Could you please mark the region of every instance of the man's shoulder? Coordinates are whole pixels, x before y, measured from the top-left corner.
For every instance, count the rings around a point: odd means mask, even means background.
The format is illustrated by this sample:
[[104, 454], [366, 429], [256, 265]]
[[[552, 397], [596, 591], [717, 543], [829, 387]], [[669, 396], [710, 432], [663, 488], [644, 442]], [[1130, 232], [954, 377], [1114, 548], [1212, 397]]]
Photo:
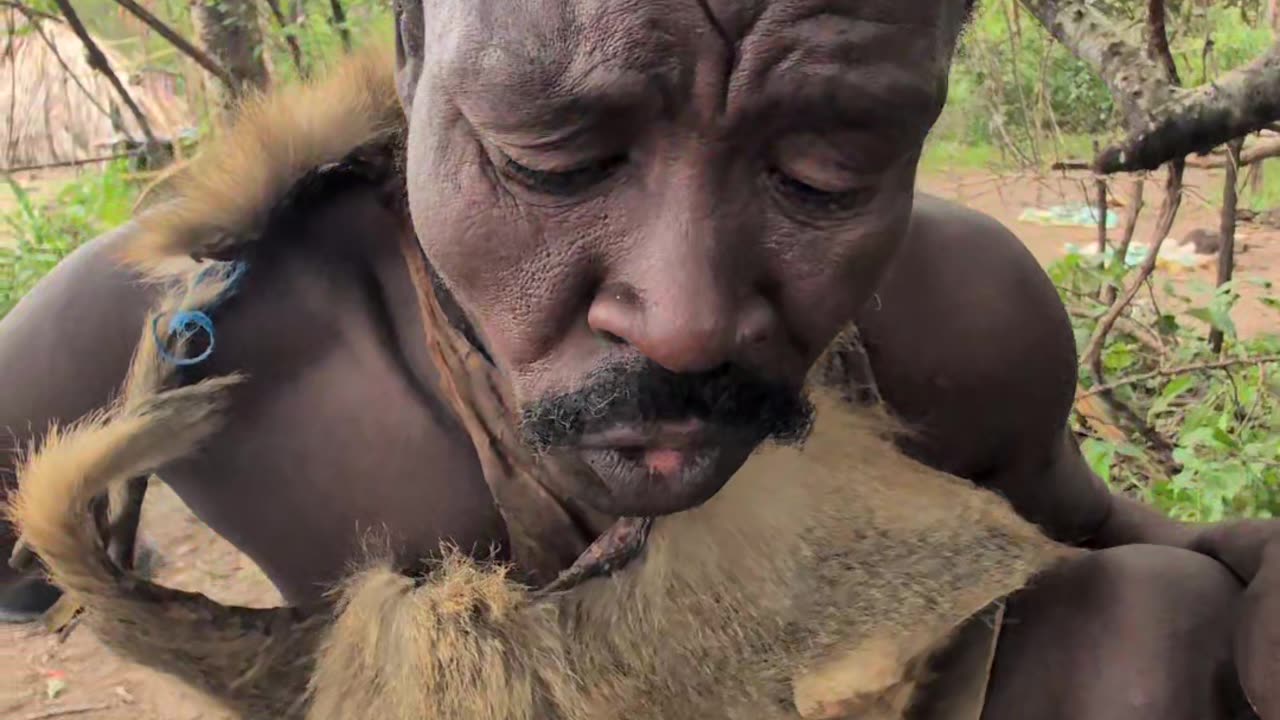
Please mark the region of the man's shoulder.
[[925, 438], [938, 447], [924, 453], [945, 455], [952, 471], [974, 472], [967, 466], [1000, 451], [1000, 446], [1028, 433], [1048, 437], [1060, 432], [1071, 404], [1076, 378], [1076, 351], [1068, 316], [1051, 281], [1017, 236], [992, 217], [936, 197], [919, 196], [908, 238], [879, 292], [859, 318], [881, 393], [897, 412], [922, 429]]

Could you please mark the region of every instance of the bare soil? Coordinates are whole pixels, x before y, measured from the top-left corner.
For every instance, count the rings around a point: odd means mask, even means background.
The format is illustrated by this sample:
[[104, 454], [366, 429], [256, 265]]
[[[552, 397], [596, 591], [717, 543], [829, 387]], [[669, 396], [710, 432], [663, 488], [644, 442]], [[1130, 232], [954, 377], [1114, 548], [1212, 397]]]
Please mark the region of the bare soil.
[[[231, 717], [176, 681], [111, 655], [87, 631], [77, 630], [64, 644], [33, 627], [0, 626], [0, 719], [19, 720], [71, 717], [87, 720], [221, 720]], [[202, 525], [169, 490], [157, 485], [148, 496], [143, 528], [144, 539], [162, 558], [156, 577], [166, 584], [203, 591], [223, 601], [262, 606], [279, 602], [279, 596], [255, 565]], [[1010, 177], [975, 172], [922, 177], [922, 186], [932, 193], [957, 200], [994, 216], [1019, 235], [1042, 264], [1061, 256], [1065, 242], [1083, 246], [1097, 240], [1094, 229], [1049, 227], [1016, 220], [1023, 209], [1082, 200], [1088, 180], [1080, 177]], [[1203, 170], [1188, 173], [1189, 194], [1171, 236], [1178, 239], [1195, 228], [1217, 229], [1218, 213], [1206, 200], [1221, 195], [1220, 179]], [[1239, 256], [1238, 275], [1280, 280], [1280, 231], [1241, 226], [1248, 251]], [[1234, 315], [1242, 334], [1280, 330], [1280, 316], [1251, 299], [1257, 293], [1246, 290], [1246, 301]], [[1147, 188], [1147, 208], [1136, 238], [1147, 241], [1162, 194], [1158, 179]], [[1183, 279], [1194, 277], [1212, 283], [1215, 271], [1209, 266], [1182, 273]], [[1117, 188], [1121, 195], [1128, 194], [1123, 182]]]

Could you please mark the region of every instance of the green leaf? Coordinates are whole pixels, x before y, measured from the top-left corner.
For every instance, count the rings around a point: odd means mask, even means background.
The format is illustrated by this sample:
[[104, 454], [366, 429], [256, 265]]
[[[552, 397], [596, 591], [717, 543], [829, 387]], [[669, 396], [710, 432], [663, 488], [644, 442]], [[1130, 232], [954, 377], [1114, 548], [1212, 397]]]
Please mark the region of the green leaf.
[[1166, 411], [1172, 401], [1192, 388], [1196, 381], [1195, 377], [1191, 375], [1184, 375], [1175, 378], [1166, 384], [1159, 396], [1154, 401], [1147, 417], [1158, 415]]
[[1088, 438], [1081, 445], [1081, 450], [1091, 470], [1105, 482], [1110, 483], [1112, 476], [1112, 468], [1117, 450], [1115, 445], [1109, 442], [1092, 438]]

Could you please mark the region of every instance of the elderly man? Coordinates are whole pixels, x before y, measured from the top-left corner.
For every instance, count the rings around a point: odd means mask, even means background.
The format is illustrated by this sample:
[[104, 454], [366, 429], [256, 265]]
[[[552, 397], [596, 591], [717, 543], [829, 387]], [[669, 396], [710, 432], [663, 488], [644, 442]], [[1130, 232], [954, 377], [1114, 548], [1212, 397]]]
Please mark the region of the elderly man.
[[[207, 256], [243, 262], [248, 271], [216, 313], [216, 350], [182, 368], [186, 379], [243, 370], [228, 426], [199, 455], [167, 467], [162, 475], [203, 520], [258, 562], [292, 603], [312, 601], [340, 578], [369, 526], [386, 527], [405, 557], [427, 556], [445, 539], [478, 553], [511, 552], [506, 503], [495, 502], [487, 450], [472, 443], [473, 425], [445, 400], [454, 391], [432, 352], [400, 237], [415, 236], [450, 320], [484, 362], [506, 378], [532, 447], [582, 460], [594, 472], [562, 476], [542, 489], [549, 572], [571, 560], [612, 518], [661, 515], [692, 507], [713, 496], [761, 440], [802, 420], [801, 384], [820, 353], [851, 322], [861, 333], [842, 364], [853, 400], [881, 399], [914, 430], [903, 446], [912, 456], [1002, 494], [1054, 538], [1100, 550], [1057, 570], [1010, 599], [987, 690], [984, 718], [1224, 718], [1280, 712], [1280, 695], [1268, 682], [1280, 667], [1280, 548], [1271, 522], [1202, 527], [1177, 524], [1109, 490], [1088, 469], [1066, 424], [1077, 376], [1072, 333], [1054, 288], [1016, 238], [992, 219], [914, 191], [921, 146], [944, 101], [951, 56], [970, 8], [961, 0], [530, 0], [405, 0], [397, 8], [394, 130], [403, 133], [403, 162], [385, 169], [356, 147], [382, 119], [353, 117], [370, 104], [335, 102], [292, 108], [301, 125], [249, 128], [244, 152], [222, 158], [220, 176], [196, 179], [210, 208], [239, 208], [236, 192], [270, 190], [241, 242]], [[89, 244], [63, 263], [0, 324], [0, 422], [25, 442], [53, 420], [70, 420], [105, 404], [118, 388], [155, 290], [115, 261], [120, 249], [157, 244], [154, 230], [131, 225]], [[10, 611], [37, 610], [55, 594], [36, 580], [10, 579], [4, 591]], [[254, 150], [285, 146], [276, 174], [248, 170]], [[330, 94], [377, 94], [348, 80], [329, 85]], [[539, 528], [537, 509], [518, 504], [525, 526]], [[331, 146], [306, 168], [307, 143]]]

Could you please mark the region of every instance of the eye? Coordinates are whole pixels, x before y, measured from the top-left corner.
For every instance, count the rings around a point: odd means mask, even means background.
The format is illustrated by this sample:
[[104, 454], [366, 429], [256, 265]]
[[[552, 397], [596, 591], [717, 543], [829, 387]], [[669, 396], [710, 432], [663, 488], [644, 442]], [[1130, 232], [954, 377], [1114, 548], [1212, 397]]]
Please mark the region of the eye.
[[864, 200], [865, 192], [861, 188], [849, 190], [831, 191], [820, 189], [795, 178], [776, 168], [769, 171], [770, 181], [780, 193], [790, 200], [809, 209], [826, 212], [835, 212], [848, 211], [858, 206]]
[[555, 196], [570, 196], [586, 191], [611, 176], [628, 158], [624, 155], [618, 155], [567, 170], [552, 171], [535, 169], [519, 163], [509, 158], [505, 158], [504, 171], [512, 179], [533, 191]]

